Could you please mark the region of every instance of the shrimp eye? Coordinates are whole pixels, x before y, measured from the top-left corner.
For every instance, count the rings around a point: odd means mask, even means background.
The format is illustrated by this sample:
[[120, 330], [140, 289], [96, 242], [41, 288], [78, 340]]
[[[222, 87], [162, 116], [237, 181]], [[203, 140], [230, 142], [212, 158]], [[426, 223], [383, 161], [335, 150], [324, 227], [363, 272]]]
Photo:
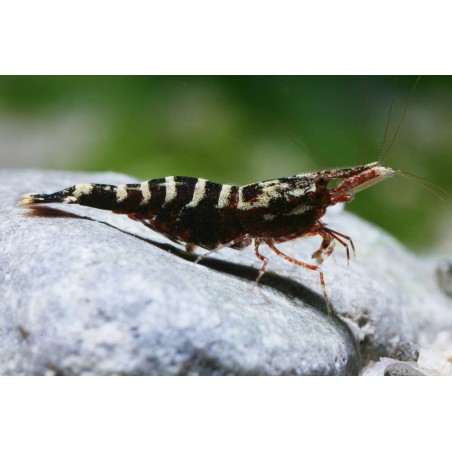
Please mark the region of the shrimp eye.
[[319, 175], [315, 180], [315, 185], [319, 187], [326, 187], [330, 181], [331, 180], [329, 176], [325, 175]]

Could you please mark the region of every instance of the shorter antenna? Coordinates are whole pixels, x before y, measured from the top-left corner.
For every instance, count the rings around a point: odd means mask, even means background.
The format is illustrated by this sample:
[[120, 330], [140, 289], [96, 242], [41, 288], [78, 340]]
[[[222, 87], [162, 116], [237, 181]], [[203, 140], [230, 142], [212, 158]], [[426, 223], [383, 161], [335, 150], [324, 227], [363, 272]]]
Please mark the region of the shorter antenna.
[[287, 128], [281, 125], [280, 128], [295, 145], [305, 153], [306, 153], [309, 158], [316, 164], [321, 164], [328, 167], [327, 162], [324, 157], [319, 153], [314, 153], [313, 151], [305, 142], [295, 138], [287, 129]]
[[435, 195], [438, 198], [442, 201], [445, 201], [447, 197], [452, 201], [452, 194], [447, 191], [441, 187], [421, 177], [407, 172], [399, 169], [392, 170], [397, 174], [398, 174], [418, 184]]

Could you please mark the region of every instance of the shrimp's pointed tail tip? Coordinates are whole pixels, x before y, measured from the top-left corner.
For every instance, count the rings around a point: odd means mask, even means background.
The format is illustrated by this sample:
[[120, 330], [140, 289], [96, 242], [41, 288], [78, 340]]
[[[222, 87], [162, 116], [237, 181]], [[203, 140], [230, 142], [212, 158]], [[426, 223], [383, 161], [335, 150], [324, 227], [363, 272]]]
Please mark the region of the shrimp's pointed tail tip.
[[45, 195], [37, 193], [28, 193], [23, 195], [22, 195], [16, 205], [19, 207], [23, 207], [28, 206], [32, 204], [42, 203], [45, 202]]
[[28, 207], [35, 204], [39, 204], [57, 202], [73, 203], [77, 202], [77, 198], [72, 196], [68, 196], [64, 197], [61, 193], [57, 193], [49, 195], [40, 193], [29, 193], [22, 195], [16, 205], [19, 207]]

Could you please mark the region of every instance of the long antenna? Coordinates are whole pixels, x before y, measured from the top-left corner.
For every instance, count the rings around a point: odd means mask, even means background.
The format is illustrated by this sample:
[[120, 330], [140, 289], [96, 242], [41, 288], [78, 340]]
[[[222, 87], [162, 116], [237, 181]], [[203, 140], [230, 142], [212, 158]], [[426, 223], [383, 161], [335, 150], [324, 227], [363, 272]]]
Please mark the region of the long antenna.
[[385, 151], [385, 147], [387, 139], [389, 128], [393, 107], [396, 89], [397, 83], [397, 78], [395, 78], [393, 89], [393, 93], [390, 106], [384, 134], [379, 161], [379, 162], [383, 162], [382, 158]]
[[369, 136], [369, 119], [368, 90], [368, 81], [367, 78], [364, 87], [364, 98], [362, 107], [363, 119], [363, 148], [364, 150], [363, 161], [368, 161]]
[[[392, 149], [400, 129], [406, 115], [410, 102], [421, 76], [418, 76], [412, 88], [404, 109], [403, 113], [396, 130], [393, 136], [389, 146], [382, 156], [383, 158], [379, 160], [382, 164], [385, 161], [389, 153]], [[391, 106], [392, 108], [392, 103]]]

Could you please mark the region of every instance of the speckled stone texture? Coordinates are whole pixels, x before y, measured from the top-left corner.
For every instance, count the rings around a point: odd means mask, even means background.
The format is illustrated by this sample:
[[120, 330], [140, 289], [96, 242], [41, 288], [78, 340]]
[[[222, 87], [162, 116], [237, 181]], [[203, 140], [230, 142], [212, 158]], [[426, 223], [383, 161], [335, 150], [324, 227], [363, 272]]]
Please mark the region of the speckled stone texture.
[[[269, 271], [256, 289], [252, 287], [261, 263], [255, 258], [251, 247], [242, 251], [226, 249], [194, 265], [195, 256], [185, 253], [184, 249], [127, 217], [82, 206], [54, 204], [35, 210], [15, 207], [16, 199], [25, 192], [52, 192], [74, 184], [87, 182], [115, 184], [137, 182], [128, 176], [109, 173], [70, 173], [32, 170], [10, 171], [3, 170], [0, 181], [0, 374], [132, 375], [333, 375], [356, 374], [368, 360], [386, 356], [403, 340], [426, 344], [440, 331], [452, 328], [452, 303], [438, 288], [432, 275], [421, 262], [381, 230], [350, 214], [342, 212], [329, 214], [326, 219], [331, 228], [352, 236], [358, 254], [347, 269], [345, 254], [340, 245], [324, 266], [326, 282], [334, 313], [328, 317], [317, 274], [289, 264], [262, 246], [261, 251], [270, 258]], [[315, 238], [295, 241], [280, 246], [287, 253], [308, 262], [320, 241]]]

